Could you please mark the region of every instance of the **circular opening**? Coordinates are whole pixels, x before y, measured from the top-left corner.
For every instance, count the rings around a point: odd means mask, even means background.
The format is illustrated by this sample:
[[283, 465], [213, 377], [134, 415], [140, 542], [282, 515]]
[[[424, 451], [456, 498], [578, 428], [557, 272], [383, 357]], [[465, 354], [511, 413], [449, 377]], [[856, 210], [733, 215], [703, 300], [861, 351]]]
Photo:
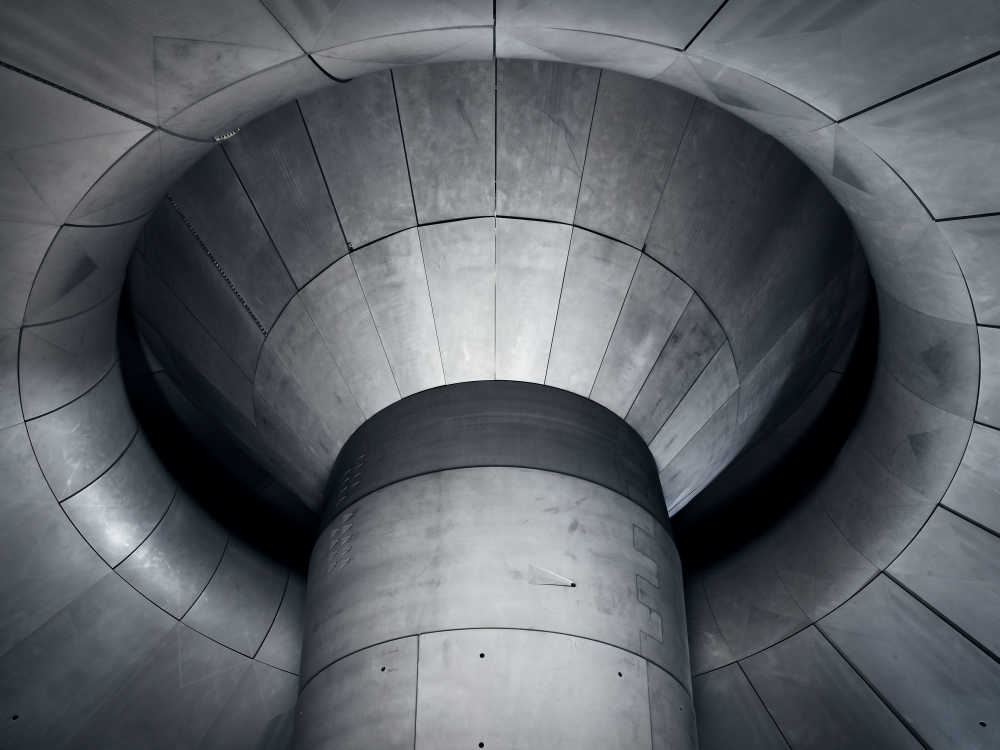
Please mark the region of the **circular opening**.
[[19, 719], [19, 715], [17, 714], [13, 714], [10, 719], [15, 721]]
[[481, 741], [478, 744], [479, 749], [480, 748], [484, 748], [485, 747], [485, 743]]
[[[979, 721], [979, 726], [982, 727], [986, 727], [987, 725], [988, 724], [984, 721]], [[16, 716], [13, 718], [17, 718]]]
[[485, 658], [485, 654], [484, 652], [480, 652], [479, 657], [480, 658], [482, 659]]
[[619, 678], [623, 677], [622, 671], [621, 673], [620, 671], [617, 673]]
[[576, 583], [575, 582], [571, 582], [570, 585], [571, 588], [575, 588], [576, 587]]
[[380, 669], [381, 672], [385, 672], [386, 670], [386, 666], [382, 665]]

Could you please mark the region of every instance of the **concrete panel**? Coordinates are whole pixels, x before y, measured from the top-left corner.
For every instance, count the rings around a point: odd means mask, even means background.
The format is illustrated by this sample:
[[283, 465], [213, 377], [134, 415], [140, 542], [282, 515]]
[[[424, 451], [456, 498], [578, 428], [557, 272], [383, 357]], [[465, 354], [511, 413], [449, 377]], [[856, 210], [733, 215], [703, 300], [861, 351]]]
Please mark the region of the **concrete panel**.
[[692, 290], [680, 279], [644, 254], [640, 260], [589, 397], [625, 418], [660, 354], [692, 296]]
[[296, 288], [237, 176], [221, 148], [212, 151], [192, 168], [171, 189], [169, 194], [185, 222], [193, 226], [201, 245], [209, 250], [234, 291], [241, 295], [241, 303], [255, 314], [265, 329], [270, 327]]
[[815, 628], [811, 627], [744, 661], [742, 665], [752, 684], [792, 747], [821, 750], [851, 747], [906, 748], [916, 749], [923, 746], [893, 714], [877, 695]]
[[110, 298], [93, 309], [62, 321], [23, 328], [21, 334], [20, 379], [21, 383], [21, 402], [26, 420], [54, 410], [81, 396], [107, 374], [117, 357], [117, 344], [118, 294], [113, 294]]
[[305, 599], [305, 579], [300, 575], [292, 571], [289, 576], [279, 609], [268, 633], [255, 656], [257, 660], [296, 675], [299, 671], [303, 630], [303, 614]]
[[431, 0], [417, 4], [404, 0], [388, 0], [373, 6], [364, 0], [348, 0], [334, 4], [304, 0], [265, 0], [265, 5], [280, 19], [282, 24], [305, 49], [312, 51], [360, 40], [406, 32], [463, 26], [490, 25], [493, 19], [490, 0], [467, 0], [461, 4], [443, 0]]
[[22, 422], [23, 418], [19, 388], [19, 346], [20, 332], [16, 330], [0, 331], [0, 429]]
[[1000, 432], [980, 425], [974, 425], [969, 443], [957, 472], [943, 499], [942, 504], [1000, 534], [1000, 467], [994, 457], [1000, 454]]
[[[150, 132], [150, 128], [131, 119], [5, 67], [0, 73], [0, 92], [5, 103], [0, 113], [0, 195], [4, 199], [0, 218], [31, 222], [62, 223], [89, 188], [113, 163]], [[12, 8], [5, 5], [3, 26], [13, 35], [19, 23], [9, 23]], [[2, 53], [10, 44], [6, 34], [0, 52], [5, 61], [11, 61], [11, 57]], [[35, 51], [45, 55], [52, 46], [42, 43]], [[31, 16], [15, 10], [13, 15]], [[37, 25], [37, 18], [29, 22]]]
[[813, 496], [853, 547], [879, 568], [887, 566], [910, 541], [933, 510], [934, 500], [919, 493], [895, 476], [854, 438], [849, 438], [833, 466], [814, 491]]
[[967, 284], [955, 256], [938, 223], [934, 222], [909, 189], [878, 155], [839, 125], [824, 129], [814, 137], [820, 142], [811, 146], [820, 150], [825, 165], [817, 168], [830, 175], [826, 183], [832, 194], [850, 215], [862, 245], [866, 250], [866, 259], [876, 284], [907, 306], [933, 316], [964, 323], [975, 321]]
[[569, 63], [613, 71], [643, 78], [654, 78], [678, 58], [678, 52], [668, 47], [601, 33], [562, 28], [531, 26], [500, 26], [496, 34], [496, 54], [498, 58]]
[[1000, 664], [967, 640], [931, 611], [882, 575], [856, 596], [820, 623], [821, 628], [850, 662], [914, 730], [921, 739], [932, 747], [993, 748], [1000, 738], [1000, 706]]
[[495, 358], [496, 294], [496, 236], [495, 219], [486, 218], [428, 226], [419, 228], [420, 245], [423, 255], [446, 383], [473, 380], [493, 379], [496, 374]]
[[728, 558], [703, 572], [702, 582], [709, 607], [714, 616], [720, 634], [734, 657], [741, 658], [758, 651], [798, 631], [809, 624], [809, 620], [784, 585], [775, 585], [775, 571], [767, 549], [757, 543], [740, 555]]
[[995, 583], [1000, 579], [1000, 538], [945, 510], [938, 509], [931, 517], [914, 540], [893, 564], [888, 571], [898, 582], [996, 656], [1000, 654], [1000, 636], [996, 624], [1000, 618], [1000, 592]]
[[885, 292], [879, 295], [879, 362], [908, 389], [926, 401], [956, 415], [971, 418], [975, 410], [976, 395], [979, 388], [980, 358], [975, 326], [925, 315], [902, 305]]
[[693, 295], [659, 354], [649, 374], [627, 412], [627, 420], [647, 441], [651, 441], [726, 341], [725, 333], [699, 297]]
[[383, 71], [398, 65], [412, 65], [438, 63], [459, 63], [474, 60], [488, 61], [492, 59], [493, 31], [491, 25], [435, 29], [384, 36], [341, 45], [314, 53], [312, 57], [324, 71], [340, 80], [364, 76], [376, 71]]
[[696, 677], [693, 682], [699, 744], [701, 750], [728, 750], [737, 747], [747, 750], [787, 750], [788, 746], [767, 710], [753, 689], [738, 665], [730, 666]]
[[350, 246], [358, 247], [416, 223], [392, 82], [387, 72], [363, 77], [346, 85], [327, 88], [300, 101], [300, 106]]
[[864, 411], [855, 434], [860, 443], [896, 478], [932, 501], [940, 499], [960, 462], [971, 428], [969, 420], [939, 409], [919, 398], [879, 367]]
[[224, 148], [283, 261], [296, 284], [300, 288], [318, 273], [347, 252], [346, 242], [297, 103], [293, 102], [261, 117], [225, 143]]
[[523, 216], [571, 223], [575, 213], [596, 99], [599, 71], [593, 69], [552, 63], [503, 60], [498, 62], [497, 163], [497, 214]]
[[288, 574], [277, 564], [237, 539], [231, 539], [214, 574], [205, 589], [184, 616], [183, 622], [206, 636], [247, 656], [253, 656], [262, 643], [277, 613]]
[[[339, 372], [338, 365], [300, 298], [296, 297], [291, 301], [275, 324], [262, 349], [254, 384], [254, 395], [258, 429], [265, 442], [281, 438], [278, 450], [285, 453], [292, 469], [310, 477], [318, 497], [336, 456], [343, 444], [364, 418], [349, 386]], [[276, 435], [269, 427], [278, 422], [282, 426]], [[292, 436], [297, 445], [288, 445], [288, 439]]]
[[563, 0], [498, 0], [496, 7], [497, 28], [509, 26], [539, 26], [585, 30], [631, 39], [648, 41], [659, 45], [684, 48], [721, 3], [717, 2], [700, 3], [695, 0], [677, 0], [667, 3], [656, 2], [652, 0], [629, 0], [613, 6], [599, 0], [585, 0], [578, 2]]
[[413, 229], [381, 241], [352, 256], [363, 289], [385, 349], [401, 395], [405, 396], [417, 391], [443, 384], [444, 377], [418, 233]]
[[70, 744], [74, 747], [139, 747], [161, 750], [180, 747], [198, 747], [227, 706], [252, 665], [249, 660], [178, 622], [143, 660], [142, 667], [117, 684], [102, 705], [73, 737]]
[[[262, 319], [249, 313], [198, 240], [185, 224], [182, 216], [168, 203], [163, 203], [150, 218], [145, 230], [145, 240], [139, 252], [147, 263], [156, 285], [165, 285], [184, 307], [179, 316], [189, 323], [192, 316], [197, 322], [197, 327], [205, 330], [216, 346], [238, 365], [245, 379], [252, 380], [264, 334], [258, 324]], [[133, 294], [136, 311], [154, 324], [174, 346], [190, 346], [184, 342], [185, 336], [168, 335], [172, 329], [191, 329], [152, 305], [146, 304], [144, 297]], [[201, 367], [207, 373], [211, 368]], [[193, 332], [189, 334], [202, 339]]]
[[658, 468], [663, 469], [675, 457], [716, 411], [726, 403], [739, 386], [739, 378], [734, 363], [731, 349], [724, 345], [713, 357], [649, 444]]
[[[537, 470], [510, 468], [473, 468], [434, 473], [384, 487], [351, 508], [325, 529], [312, 555], [311, 570], [327, 573], [310, 577], [302, 675], [306, 680], [335, 659], [374, 642], [448, 628], [519, 627], [578, 635], [611, 644], [651, 660], [687, 684], [687, 637], [682, 618], [683, 596], [677, 577], [679, 561], [666, 531], [635, 503], [605, 488], [571, 477]], [[574, 586], [537, 585], [553, 574], [578, 584]], [[525, 534], [525, 518], [532, 519], [530, 534]]]
[[[852, 258], [855, 238], [843, 212], [819, 182], [783, 146], [731, 116], [699, 102], [696, 108], [649, 235], [649, 252], [691, 285], [718, 317], [729, 337], [741, 373], [750, 371]], [[814, 262], [800, 262], [807, 252]], [[733, 178], [733, 163], [741, 178]]]
[[643, 245], [695, 100], [688, 94], [650, 82], [615, 73], [606, 73], [601, 78], [576, 216], [575, 223], [612, 236], [637, 248]]
[[300, 296], [355, 398], [365, 418], [398, 399], [400, 395], [385, 351], [359, 280], [352, 257], [345, 257], [321, 274], [303, 290]]
[[170, 364], [172, 370], [186, 386], [191, 384], [184, 375], [196, 374], [202, 385], [199, 392], [211, 389], [217, 399], [214, 403], [226, 405], [249, 422], [254, 418], [251, 379], [220, 345], [175, 294], [163, 284], [155, 270], [137, 253], [130, 267], [129, 288], [136, 317], [138, 331], [159, 359]]
[[750, 437], [745, 425], [738, 424], [739, 393], [731, 396], [720, 408], [710, 415], [708, 419], [660, 472], [659, 480], [669, 513], [674, 514], [701, 491], [715, 476], [735, 458]]
[[420, 635], [420, 670], [418, 674], [415, 747], [422, 749], [449, 747], [542, 747], [564, 750], [583, 748], [651, 748], [649, 692], [645, 661], [635, 655], [598, 642], [547, 632], [480, 629]]
[[544, 382], [566, 266], [572, 229], [564, 225], [508, 219], [497, 219], [496, 234], [496, 375], [498, 379], [521, 380], [539, 383]]
[[490, 215], [495, 211], [495, 65], [489, 61], [405, 68], [393, 74], [417, 217], [423, 223], [446, 219]]
[[[999, 160], [996, 135], [1000, 123], [1000, 106], [995, 95], [995, 83], [1000, 61], [994, 58], [927, 86], [851, 119], [843, 126], [889, 162], [900, 176], [917, 194], [935, 218], [971, 215], [996, 211], [1000, 202]], [[994, 10], [994, 36], [1000, 39], [1000, 13]]]
[[785, 589], [812, 622], [829, 613], [863, 587], [879, 571], [847, 539], [822, 508], [813, 503], [790, 511], [776, 526], [764, 541], [775, 572], [773, 587]]
[[201, 750], [227, 750], [234, 747], [256, 747], [262, 750], [285, 750], [290, 746], [291, 724], [293, 720], [298, 690], [297, 677], [257, 662], [252, 662], [244, 672], [243, 676], [224, 707], [198, 745]]
[[821, 372], [839, 321], [844, 311], [848, 269], [844, 268], [826, 284], [824, 288], [795, 318], [779, 335], [774, 343], [757, 361], [750, 370], [741, 370], [740, 413], [741, 426], [750, 436], [767, 434], [788, 417], [792, 411], [805, 397]]
[[546, 374], [545, 383], [584, 395], [590, 392], [639, 261], [640, 253], [625, 245], [589, 232], [575, 229], [572, 236]]
[[[188, 0], [182, 0], [152, 13], [143, 8], [126, 5], [101, 10], [95, 19], [95, 9], [62, 0], [40, 8], [22, 2], [4, 6], [3, 23], [12, 33], [1, 48], [4, 59], [50, 80], [147, 121], [158, 123], [159, 100], [175, 102], [181, 108], [271, 63], [277, 51], [284, 52], [278, 59], [289, 59], [300, 51], [265, 8], [231, 0], [223, 0], [210, 6]], [[176, 51], [189, 53], [187, 58], [161, 54], [154, 58], [157, 37], [192, 43]], [[212, 52], [220, 58], [212, 61]]]
[[40, 264], [58, 230], [58, 226], [7, 221], [0, 220], [0, 329], [11, 329], [19, 327], [22, 323], [28, 298]]
[[[302, 55], [261, 71], [221, 89], [177, 114], [164, 123], [171, 131], [191, 138], [212, 139], [228, 134], [264, 114], [289, 102], [299, 96], [304, 96], [329, 85], [329, 79], [307, 56]], [[191, 71], [183, 71], [182, 75], [191, 75]]]
[[[735, 658], [724, 638], [709, 604], [703, 581], [704, 575], [698, 570], [689, 570], [685, 578], [685, 606], [689, 635], [691, 665], [693, 674], [699, 675], [733, 662]], [[694, 684], [697, 691], [697, 677]]]
[[[1000, 42], [1000, 16], [995, 7], [977, 0], [964, 0], [946, 8], [932, 1], [906, 2], [887, 0], [859, 5], [843, 4], [831, 1], [803, 3], [792, 0], [754, 0], [726, 6], [693, 44], [691, 51], [742, 69], [808, 102], [837, 120], [994, 52]], [[921, 55], [909, 54], [919, 48]]]
[[298, 717], [294, 747], [304, 750], [365, 750], [374, 746], [391, 750], [409, 750], [413, 749], [416, 714], [418, 639], [411, 636], [367, 648], [350, 655], [329, 666], [304, 685], [298, 706]]
[[45, 256], [33, 285], [25, 314], [25, 323], [35, 324], [58, 320], [88, 310], [115, 294], [120, 287], [124, 277], [126, 266], [142, 226], [141, 220], [117, 226], [93, 228], [65, 226], [61, 228]]
[[63, 406], [95, 385], [110, 369], [117, 357], [117, 337], [118, 293], [113, 293], [111, 297], [91, 310], [58, 322], [22, 328], [19, 363], [21, 388], [21, 400], [25, 418], [30, 419]]
[[980, 378], [978, 398], [978, 405], [976, 409], [976, 420], [994, 427], [1000, 427], [1000, 329], [982, 327], [978, 328], [980, 351]]
[[0, 526], [0, 565], [5, 572], [0, 584], [0, 654], [5, 652], [45, 622], [106, 573], [107, 567], [87, 545], [60, 510], [35, 461], [25, 427], [19, 424], [0, 431], [0, 484], [4, 489], [3, 522]]
[[444, 470], [485, 467], [514, 467], [535, 469], [576, 477], [612, 490], [638, 504], [665, 528], [670, 528], [655, 466], [644, 441], [607, 409], [568, 391], [521, 382], [492, 380], [460, 383], [415, 394], [372, 417], [352, 435], [338, 456], [327, 483], [324, 524], [370, 493], [406, 479]]
[[199, 596], [209, 582], [222, 557], [227, 540], [226, 532], [180, 488], [167, 513], [147, 539], [123, 562], [117, 567], [117, 572], [142, 594], [175, 617], [181, 618]]
[[137, 425], [123, 385], [120, 367], [116, 364], [98, 384], [78, 399], [57, 410], [27, 423], [29, 433], [40, 466], [57, 499], [62, 500], [88, 485], [119, 458], [136, 433]]
[[651, 662], [646, 661], [649, 696], [649, 704], [652, 741], [652, 750], [671, 750], [675, 748], [688, 748], [692, 749], [699, 747], [694, 705], [689, 688], [683, 686], [674, 678]]
[[975, 309], [976, 319], [980, 324], [1000, 325], [1000, 256], [996, 250], [1000, 240], [1000, 215], [946, 222], [938, 226], [948, 241], [962, 269]]
[[169, 186], [182, 176], [187, 169], [208, 152], [214, 144], [177, 137], [157, 129], [146, 136], [119, 159], [92, 185], [73, 210], [69, 220], [76, 224], [91, 225], [106, 225], [134, 220], [150, 212], [161, 199]]
[[29, 748], [80, 747], [67, 741], [108, 699], [119, 684], [142, 666], [148, 655], [175, 622], [172, 618], [141, 597], [116, 575], [107, 571], [94, 585], [81, 592], [62, 609], [0, 658], [0, 698], [8, 714], [0, 731], [0, 741], [7, 747]]
[[754, 77], [735, 67], [725, 65], [689, 52], [679, 55], [664, 69], [653, 76], [655, 80], [688, 92], [736, 115], [758, 129], [776, 138], [792, 143], [803, 136], [807, 138], [816, 131], [831, 124], [832, 120], [800, 99], [789, 96], [785, 91], [760, 78]]
[[146, 539], [165, 514], [175, 494], [176, 484], [157, 457], [144, 434], [140, 431], [124, 454], [111, 468], [92, 484], [64, 502], [63, 508], [78, 531], [112, 568], [117, 565]]

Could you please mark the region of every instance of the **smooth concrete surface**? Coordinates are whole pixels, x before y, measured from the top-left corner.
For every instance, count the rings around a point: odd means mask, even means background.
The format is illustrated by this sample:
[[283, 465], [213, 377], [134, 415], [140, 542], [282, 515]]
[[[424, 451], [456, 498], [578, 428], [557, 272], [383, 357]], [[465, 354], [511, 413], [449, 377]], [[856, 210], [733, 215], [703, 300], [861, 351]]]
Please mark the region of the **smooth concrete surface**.
[[[551, 62], [499, 60], [497, 64], [497, 214], [505, 216], [524, 216], [573, 223], [596, 102], [600, 72], [592, 68], [560, 65]], [[540, 173], [535, 167], [540, 158], [549, 167]]]
[[[988, 284], [995, 268], [989, 239], [966, 242], [961, 233], [994, 217], [955, 218], [997, 212], [995, 185], [996, 113], [990, 86], [996, 42], [995, 7], [974, 0], [946, 7], [885, 2], [866, 4], [729, 2], [722, 9], [671, 2], [652, 11], [643, 0], [612, 4], [553, 0], [516, 6], [497, 3], [496, 55], [598, 66], [658, 79], [732, 113], [782, 142], [824, 182], [853, 221], [880, 293], [925, 316], [970, 327], [977, 321], [991, 326]], [[329, 82], [317, 65], [341, 77], [439, 58], [484, 60], [492, 55], [494, 30], [488, 3], [471, 3], [341, 4], [347, 14], [330, 23], [325, 8], [294, 0], [201, 4], [185, 1], [167, 7], [11, 2], [0, 8], [3, 29], [0, 116], [0, 326], [18, 336], [29, 294], [52, 238], [78, 224], [109, 224], [143, 218], [173, 182], [212, 145], [165, 132], [209, 139]], [[61, 514], [28, 440], [8, 336], [0, 359], [4, 545], [3, 650], [5, 689], [4, 743], [14, 747], [197, 744], [203, 738], [220, 746], [275, 742], [290, 730], [289, 701], [245, 675], [235, 680], [224, 668], [233, 653], [176, 624], [159, 652], [153, 648], [163, 625], [129, 614], [102, 631], [97, 616], [108, 599], [94, 585], [105, 579], [123, 591], [131, 614], [152, 607], [114, 577]], [[852, 439], [807, 504], [830, 512], [837, 533], [881, 570], [904, 548], [940, 500], [993, 529], [995, 445], [988, 427], [970, 424], [975, 403], [951, 403], [954, 428], [942, 429], [944, 410], [916, 395], [892, 409], [872, 408], [862, 420], [865, 440]], [[870, 716], [884, 704], [909, 720], [927, 747], [991, 746], [997, 721], [977, 708], [998, 693], [978, 665], [984, 654], [943, 619], [905, 594], [890, 600], [901, 616], [873, 617], [871, 606], [851, 627], [860, 643], [871, 633], [877, 645], [852, 656], [853, 645], [838, 646], [872, 686]], [[826, 565], [818, 551], [811, 560], [826, 576], [802, 575], [802, 583], [828, 593], [827, 609], [847, 601], [867, 580], [854, 566]], [[771, 590], [796, 577], [799, 569], [747, 568], [734, 551], [719, 574], [736, 591], [748, 569]], [[111, 656], [150, 653], [137, 674], [92, 671], [101, 638], [112, 638]], [[748, 610], [757, 633], [752, 649], [766, 649], [789, 632], [762, 607]], [[735, 658], [707, 617], [692, 622], [692, 644], [714, 643], [717, 667]], [[929, 463], [920, 482], [901, 472], [907, 455], [922, 455], [940, 433], [949, 455]], [[975, 357], [964, 349], [962, 372], [939, 367], [943, 394], [964, 393]], [[901, 345], [892, 372], [927, 372], [925, 357]], [[889, 664], [884, 659], [915, 627], [930, 634]], [[369, 137], [376, 124], [361, 119], [329, 142]], [[340, 51], [302, 58], [323, 32]], [[219, 346], [193, 325], [189, 334], [222, 362]], [[683, 269], [670, 267], [715, 310], [715, 303]], [[947, 643], [946, 673], [926, 669], [942, 648]], [[855, 127], [833, 123], [869, 106]], [[815, 688], [799, 683], [795, 694], [807, 701]], [[876, 403], [893, 392], [883, 385], [869, 397]], [[322, 163], [329, 183], [340, 161]], [[950, 681], [960, 659], [967, 680]], [[358, 186], [362, 169], [342, 169]], [[64, 700], [50, 686], [73, 687]], [[769, 536], [756, 547], [777, 550]], [[928, 322], [914, 315], [909, 331]], [[117, 648], [134, 636], [136, 649]], [[365, 150], [346, 148], [342, 159]], [[175, 304], [176, 318], [191, 314]]]
[[363, 740], [428, 747], [475, 745], [581, 747], [697, 747], [679, 560], [659, 494], [656, 469], [645, 443], [622, 419], [590, 400], [544, 386], [510, 381], [453, 384], [406, 398], [367, 421], [345, 446], [331, 475], [320, 533], [309, 566], [303, 658], [303, 692], [296, 717], [299, 747], [357, 745]]
[[992, 655], [972, 643], [919, 601], [884, 576], [880, 576], [842, 608], [820, 622], [820, 627], [843, 655], [900, 716], [924, 742], [934, 747], [952, 747], [987, 748], [995, 745], [1000, 727], [996, 697], [1000, 688], [1000, 666]]
[[[847, 313], [866, 295], [857, 247], [843, 214], [803, 165], [766, 135], [692, 96], [628, 76], [557, 64], [511, 63], [411, 67], [331, 87], [299, 101], [300, 118], [289, 105], [263, 119], [246, 147], [239, 144], [255, 123], [230, 139], [185, 176], [153, 219], [171, 228], [148, 233], [143, 252], [162, 266], [175, 239], [187, 259], [161, 275], [199, 320], [193, 331], [185, 311], [165, 315], [142, 295], [131, 295], [141, 319], [158, 330], [148, 340], [169, 371], [241, 440], [266, 453], [280, 480], [314, 509], [339, 446], [362, 420], [401, 397], [438, 385], [466, 380], [515, 378], [547, 383], [593, 398], [626, 418], [654, 445], [671, 513], [683, 506], [744, 446], [781, 422], [849, 343]], [[255, 280], [247, 290], [214, 245], [242, 215], [239, 235], [256, 248], [261, 224], [271, 242], [268, 264], [279, 258], [286, 227], [275, 207], [255, 204], [256, 166], [240, 170], [242, 148], [278, 154], [298, 143], [298, 159], [306, 158], [302, 117], [316, 157], [302, 176], [320, 195], [312, 199], [322, 214], [331, 201], [349, 240], [362, 225], [361, 246], [322, 269], [289, 300], [290, 271], [255, 264], [261, 274], [278, 273], [276, 283]], [[236, 207], [212, 209], [208, 193], [197, 217], [187, 215], [177, 196], [210, 176], [220, 201], [242, 186]], [[547, 199], [525, 190], [530, 174], [546, 174]], [[373, 121], [363, 133], [351, 126], [358, 111]], [[300, 216], [302, 199], [291, 194], [288, 215]], [[218, 352], [220, 347], [243, 372], [242, 378]], [[273, 323], [265, 312], [281, 309]], [[624, 117], [640, 106], [642, 117]], [[507, 178], [503, 161], [514, 160]], [[322, 171], [328, 191], [315, 178]]]
[[402, 69], [392, 74], [417, 221], [423, 223], [446, 219], [490, 214], [495, 211], [495, 65], [489, 61], [436, 67], [421, 66]]

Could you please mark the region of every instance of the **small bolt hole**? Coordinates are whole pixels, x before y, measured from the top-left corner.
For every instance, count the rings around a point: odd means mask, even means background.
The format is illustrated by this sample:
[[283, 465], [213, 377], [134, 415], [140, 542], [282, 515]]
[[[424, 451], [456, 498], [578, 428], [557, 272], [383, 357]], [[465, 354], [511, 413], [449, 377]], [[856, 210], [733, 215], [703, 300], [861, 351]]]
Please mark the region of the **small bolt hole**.
[[[979, 721], [979, 726], [982, 727], [986, 727], [987, 725], [988, 724], [984, 721]], [[16, 716], [13, 718], [17, 718]]]
[[622, 671], [621, 673], [620, 671], [617, 673], [619, 678], [623, 677]]
[[485, 657], [485, 653], [480, 651], [479, 658], [484, 659]]
[[381, 672], [385, 672], [386, 670], [386, 666], [382, 665], [380, 669]]
[[13, 714], [10, 719], [15, 721], [19, 719], [19, 715], [17, 714]]
[[479, 742], [478, 745], [479, 748], [483, 748], [485, 747], [485, 743], [483, 742]]
[[570, 585], [571, 588], [575, 588], [576, 587], [576, 583], [575, 582], [571, 582]]

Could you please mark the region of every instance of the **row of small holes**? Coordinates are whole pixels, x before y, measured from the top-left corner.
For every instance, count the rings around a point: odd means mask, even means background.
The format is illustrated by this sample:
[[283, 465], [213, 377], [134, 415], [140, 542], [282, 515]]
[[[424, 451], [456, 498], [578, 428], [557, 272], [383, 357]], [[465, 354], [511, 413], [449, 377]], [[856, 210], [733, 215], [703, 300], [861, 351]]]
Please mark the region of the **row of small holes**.
[[205, 243], [197, 231], [171, 195], [167, 194], [166, 198], [176, 211], [189, 231], [199, 244], [217, 271], [261, 332], [266, 338], [268, 330], [259, 319], [215, 256]]

